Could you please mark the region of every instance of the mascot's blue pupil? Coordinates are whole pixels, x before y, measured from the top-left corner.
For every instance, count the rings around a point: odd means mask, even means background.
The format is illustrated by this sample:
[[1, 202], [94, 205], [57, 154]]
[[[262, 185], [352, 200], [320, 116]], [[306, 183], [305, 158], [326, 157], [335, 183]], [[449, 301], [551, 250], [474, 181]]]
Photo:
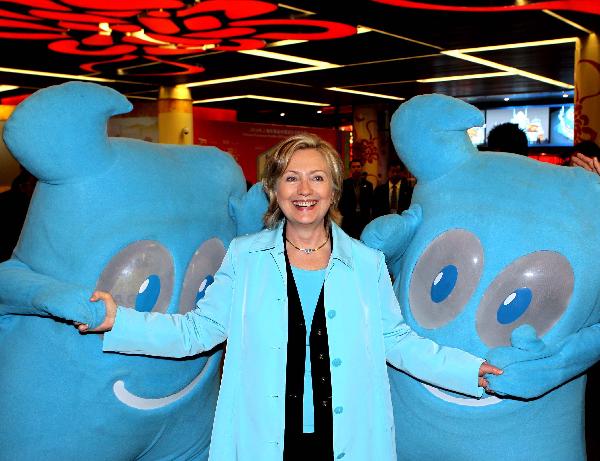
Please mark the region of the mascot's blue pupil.
[[497, 319], [500, 324], [508, 324], [516, 320], [526, 311], [530, 304], [532, 299], [532, 291], [528, 288], [524, 287], [516, 290], [507, 297], [499, 307], [497, 313]]
[[442, 268], [434, 280], [432, 284], [430, 292], [431, 300], [435, 303], [439, 303], [445, 300], [452, 292], [456, 284], [458, 276], [458, 271], [455, 265], [448, 265]]
[[196, 298], [196, 302], [200, 301], [205, 296], [205, 292], [209, 285], [210, 286], [214, 281], [214, 279], [212, 275], [207, 275], [201, 284], [197, 293]]
[[160, 292], [160, 280], [159, 276], [152, 274], [141, 285], [137, 296], [135, 308], [137, 311], [148, 312], [152, 310], [158, 299]]

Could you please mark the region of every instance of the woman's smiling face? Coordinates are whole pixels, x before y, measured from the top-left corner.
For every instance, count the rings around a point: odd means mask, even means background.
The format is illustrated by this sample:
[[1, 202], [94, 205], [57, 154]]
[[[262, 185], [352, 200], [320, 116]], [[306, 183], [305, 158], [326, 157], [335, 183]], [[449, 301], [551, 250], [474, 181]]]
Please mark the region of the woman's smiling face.
[[331, 205], [333, 197], [333, 189], [331, 173], [323, 155], [315, 149], [300, 149], [293, 154], [286, 169], [277, 182], [276, 194], [278, 205], [291, 226], [323, 224], [325, 218]]

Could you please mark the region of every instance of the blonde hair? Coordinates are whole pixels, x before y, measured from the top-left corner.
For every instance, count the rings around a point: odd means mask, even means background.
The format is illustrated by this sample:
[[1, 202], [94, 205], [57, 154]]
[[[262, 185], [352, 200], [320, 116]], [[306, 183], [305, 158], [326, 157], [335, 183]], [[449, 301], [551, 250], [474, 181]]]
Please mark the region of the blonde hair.
[[341, 215], [337, 208], [338, 203], [341, 195], [344, 171], [343, 164], [337, 151], [327, 142], [315, 135], [308, 133], [301, 133], [285, 139], [275, 146], [266, 154], [264, 174], [262, 181], [265, 192], [268, 198], [269, 204], [263, 219], [267, 228], [273, 228], [283, 218], [283, 214], [277, 202], [276, 191], [278, 181], [286, 170], [294, 153], [300, 150], [309, 149], [315, 149], [322, 155], [329, 169], [332, 181], [332, 201], [326, 217], [326, 225], [331, 221], [341, 223]]

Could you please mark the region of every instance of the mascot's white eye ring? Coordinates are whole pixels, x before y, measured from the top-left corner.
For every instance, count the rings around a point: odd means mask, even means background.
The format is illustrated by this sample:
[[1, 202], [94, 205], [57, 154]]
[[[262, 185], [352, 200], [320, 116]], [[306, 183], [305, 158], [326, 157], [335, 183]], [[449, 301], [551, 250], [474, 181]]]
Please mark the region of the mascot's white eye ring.
[[118, 305], [142, 311], [166, 312], [170, 304], [173, 291], [174, 279], [173, 259], [170, 252], [160, 243], [152, 240], [142, 240], [133, 243], [124, 248], [113, 257], [105, 267], [97, 282], [96, 289], [110, 292]]
[[410, 310], [416, 322], [423, 327], [431, 329], [438, 328], [450, 322], [457, 317], [467, 304], [479, 282], [483, 269], [483, 248], [477, 237], [472, 233], [463, 229], [452, 229], [444, 232], [435, 238], [425, 249], [417, 261], [412, 273], [409, 288], [409, 302]]
[[568, 306], [574, 287], [574, 274], [571, 264], [562, 254], [552, 251], [537, 251], [521, 257], [515, 260], [499, 273], [486, 290], [480, 301], [476, 316], [476, 327], [481, 340], [489, 347], [505, 346], [510, 345], [510, 338], [512, 331], [522, 324], [529, 324], [535, 328], [538, 336], [542, 336], [558, 321]]
[[203, 243], [194, 254], [187, 268], [179, 301], [179, 313], [184, 313], [188, 312], [194, 308], [198, 300], [204, 297], [205, 290], [214, 280], [213, 276], [220, 266], [225, 254], [225, 249], [223, 243], [218, 238], [213, 238]]

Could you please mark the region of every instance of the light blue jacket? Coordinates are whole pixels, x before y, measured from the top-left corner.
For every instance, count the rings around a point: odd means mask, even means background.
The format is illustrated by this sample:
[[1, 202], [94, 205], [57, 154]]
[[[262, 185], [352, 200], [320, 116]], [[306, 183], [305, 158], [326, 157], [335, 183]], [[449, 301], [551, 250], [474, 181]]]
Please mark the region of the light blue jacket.
[[[113, 330], [104, 336], [104, 350], [174, 357], [196, 354], [227, 340], [226, 359], [211, 441], [210, 459], [214, 461], [281, 461], [283, 454], [287, 345], [287, 282], [281, 226], [276, 229], [234, 239], [212, 284], [195, 310], [184, 315], [145, 313], [120, 307]], [[471, 395], [480, 396], [483, 390], [477, 387], [478, 370], [483, 360], [460, 350], [442, 347], [415, 334], [404, 321], [391, 285], [383, 254], [349, 237], [338, 226], [333, 225], [333, 251], [326, 270], [324, 298], [331, 362], [334, 458], [360, 461], [396, 459], [393, 418], [385, 359], [395, 366], [430, 383]]]

